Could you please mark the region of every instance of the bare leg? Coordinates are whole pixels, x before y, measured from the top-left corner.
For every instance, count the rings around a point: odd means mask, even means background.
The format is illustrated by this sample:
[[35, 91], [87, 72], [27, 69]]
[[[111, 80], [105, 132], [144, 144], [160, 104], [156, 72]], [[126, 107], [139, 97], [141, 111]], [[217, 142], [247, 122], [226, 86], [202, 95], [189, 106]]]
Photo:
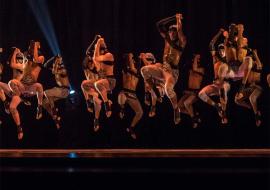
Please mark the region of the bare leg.
[[0, 91], [0, 98], [3, 103], [6, 99], [6, 97], [4, 92], [1, 88]]
[[257, 104], [257, 100], [260, 95], [261, 95], [262, 91], [259, 89], [255, 89], [250, 96], [249, 99], [250, 102], [256, 118], [256, 126], [260, 126], [261, 124], [261, 114], [259, 110], [258, 109]]
[[118, 103], [120, 106], [120, 110], [121, 108], [119, 115], [119, 116], [122, 120], [125, 114], [124, 110], [126, 101], [127, 99], [126, 95], [122, 92], [120, 92], [118, 96]]
[[133, 139], [136, 139], [137, 137], [134, 131], [133, 130], [134, 128], [142, 117], [143, 115], [143, 111], [140, 103], [138, 99], [135, 99], [129, 98], [128, 97], [127, 102], [134, 111], [135, 112], [135, 116], [134, 116], [130, 126], [127, 130], [130, 134]]
[[93, 100], [94, 102], [95, 117], [94, 120], [94, 131], [96, 132], [98, 131], [100, 127], [99, 122], [100, 113], [101, 109], [101, 105], [102, 101], [97, 97], [99, 96], [94, 96]]
[[94, 83], [94, 79], [93, 81], [91, 80], [84, 80], [81, 85], [81, 88], [83, 92], [86, 102], [87, 106], [87, 110], [92, 113], [94, 108], [92, 107], [94, 106], [93, 97], [97, 94], [98, 97], [98, 94], [95, 89]]
[[174, 90], [174, 87], [176, 82], [172, 75], [173, 74], [167, 73], [169, 72], [165, 72], [163, 73], [166, 81], [165, 84], [165, 92], [171, 103], [174, 111], [174, 123], [176, 124], [180, 123], [181, 120], [180, 115], [180, 108], [178, 107], [177, 96]]
[[178, 107], [180, 108], [181, 112], [181, 113], [188, 114], [189, 114], [184, 104], [184, 102], [188, 97], [189, 95], [188, 94], [184, 94], [178, 102]]
[[48, 112], [51, 117], [53, 118], [53, 112], [48, 100], [48, 99], [46, 95], [46, 90], [45, 93], [44, 93], [46, 97], [44, 98], [43, 103], [42, 105], [44, 109]]
[[201, 100], [210, 105], [214, 107], [218, 106], [217, 105], [217, 103], [213, 101], [210, 97], [210, 96], [215, 95], [217, 95], [218, 97], [219, 93], [219, 92], [214, 85], [209, 85], [207, 86], [206, 86], [200, 91], [198, 95]]
[[12, 94], [12, 93], [11, 89], [10, 89], [8, 84], [1, 82], [0, 83], [0, 98], [4, 103], [6, 99], [6, 95], [7, 95], [11, 96]]
[[191, 95], [184, 101], [184, 105], [187, 111], [191, 118], [193, 118], [195, 116], [194, 112], [193, 105], [196, 100], [196, 96], [195, 95]]
[[221, 103], [217, 103], [213, 101], [210, 97], [211, 96], [215, 96], [213, 95], [219, 96], [220, 94], [219, 95], [220, 88], [217, 86], [213, 84], [212, 85], [208, 85], [201, 90], [198, 95], [201, 100], [210, 105], [214, 107], [215, 107], [218, 112], [218, 113], [222, 120], [224, 116], [224, 112], [223, 112]]
[[[156, 65], [149, 65], [141, 68], [141, 73], [144, 79], [145, 84], [146, 88], [151, 95], [152, 100], [152, 104], [151, 109], [149, 113], [149, 117], [154, 117], [156, 113], [156, 107], [157, 95], [155, 91], [155, 90], [158, 91], [158, 90], [155, 85], [154, 80], [162, 81], [162, 80], [164, 81], [163, 71]], [[158, 92], [157, 92], [157, 93], [161, 94]]]
[[260, 95], [261, 95], [262, 91], [259, 89], [255, 89], [252, 93], [249, 98], [251, 104], [254, 112], [256, 114], [258, 111], [257, 104], [257, 100]]
[[226, 114], [228, 99], [228, 93], [230, 89], [230, 84], [226, 82], [224, 82], [223, 86], [219, 91], [220, 101], [222, 109], [222, 122], [223, 124], [227, 124], [228, 122], [228, 120]]
[[252, 67], [252, 62], [253, 62], [251, 57], [245, 57], [244, 60], [240, 66], [238, 72], [237, 71], [237, 76], [243, 78], [243, 83], [245, 84], [246, 82]]
[[154, 117], [156, 114], [156, 108], [157, 96], [152, 88], [151, 90], [150, 88], [150, 92], [152, 101], [151, 100], [152, 104], [149, 112], [149, 117]]
[[97, 91], [98, 91], [102, 98], [104, 103], [105, 103], [106, 116], [109, 117], [110, 117], [112, 113], [111, 108], [111, 103], [108, 99], [107, 94], [108, 90], [110, 90], [109, 85], [109, 81], [106, 79], [102, 79], [95, 82], [95, 87]]
[[13, 96], [10, 104], [10, 111], [14, 121], [17, 127], [18, 138], [20, 141], [23, 137], [23, 133], [21, 125], [20, 117], [19, 113], [17, 109], [17, 106], [20, 104], [21, 100], [19, 96]]
[[9, 82], [8, 84], [10, 88], [14, 95], [20, 96], [22, 91], [26, 90], [25, 89], [25, 88], [21, 82], [18, 80], [14, 79], [10, 81]]
[[199, 124], [201, 121], [198, 115], [194, 113], [194, 110], [193, 105], [197, 100], [197, 98], [195, 94], [191, 94], [184, 102], [184, 105], [186, 109], [192, 120], [192, 126], [193, 128], [197, 128]]
[[99, 81], [95, 82], [95, 87], [97, 91], [98, 91], [102, 98], [103, 102], [108, 102], [107, 92], [109, 89], [109, 83], [107, 79], [100, 79], [102, 80], [97, 80]]
[[33, 92], [36, 93], [38, 102], [38, 104], [36, 118], [38, 120], [42, 118], [42, 109], [43, 95], [44, 91], [43, 93], [43, 86], [39, 83], [34, 83], [34, 84], [30, 86], [26, 86], [27, 91]]

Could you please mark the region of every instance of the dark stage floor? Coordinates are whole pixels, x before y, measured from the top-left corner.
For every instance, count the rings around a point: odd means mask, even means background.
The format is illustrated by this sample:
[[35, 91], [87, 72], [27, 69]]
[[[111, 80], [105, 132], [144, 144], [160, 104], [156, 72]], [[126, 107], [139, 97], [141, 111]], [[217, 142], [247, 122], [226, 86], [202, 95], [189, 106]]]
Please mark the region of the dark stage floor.
[[191, 189], [203, 188], [212, 189], [233, 189], [237, 188], [254, 189], [269, 189], [270, 165], [270, 149], [0, 149], [0, 179], [1, 189], [25, 188], [30, 189], [57, 189], [81, 189], [97, 187], [101, 189], [115, 188], [120, 189], [140, 188], [141, 187], [153, 189], [154, 188], [171, 189], [175, 188], [180, 189], [186, 188]]

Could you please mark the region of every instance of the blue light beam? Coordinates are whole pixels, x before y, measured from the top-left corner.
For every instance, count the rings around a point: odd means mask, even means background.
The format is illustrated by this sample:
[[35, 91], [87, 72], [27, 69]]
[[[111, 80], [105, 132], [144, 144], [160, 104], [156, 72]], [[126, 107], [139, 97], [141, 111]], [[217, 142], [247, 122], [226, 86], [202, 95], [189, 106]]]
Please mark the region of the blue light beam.
[[49, 12], [48, 13], [48, 8], [46, 0], [27, 0], [28, 3], [38, 23], [38, 24], [42, 31], [50, 47], [52, 52], [54, 55], [59, 54], [60, 54], [60, 50], [55, 33], [54, 29]]

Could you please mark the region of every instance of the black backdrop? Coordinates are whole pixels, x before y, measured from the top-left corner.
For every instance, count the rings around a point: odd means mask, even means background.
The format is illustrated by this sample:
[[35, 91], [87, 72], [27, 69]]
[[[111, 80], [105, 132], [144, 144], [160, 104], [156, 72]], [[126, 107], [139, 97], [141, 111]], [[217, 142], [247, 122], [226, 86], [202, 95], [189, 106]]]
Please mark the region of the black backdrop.
[[[96, 1], [76, 0], [52, 0], [47, 2], [59, 45], [72, 82], [72, 86], [76, 89], [78, 100], [76, 99], [77, 104], [73, 105], [68, 101], [59, 101], [63, 119], [63, 128], [58, 132], [45, 112], [42, 120], [38, 121], [34, 120], [35, 106], [27, 108], [23, 105], [19, 105], [25, 130], [25, 139], [20, 144], [16, 140], [16, 129], [9, 115], [4, 114], [2, 104], [0, 114], [3, 124], [0, 130], [1, 138], [1, 147], [46, 148], [82, 148], [105, 147], [122, 148], [127, 147], [182, 148], [225, 147], [229, 148], [244, 147], [269, 147], [269, 92], [265, 80], [265, 75], [269, 70], [269, 0], [256, 1], [232, 0], [207, 1], [193, 0], [160, 0], [154, 1], [132, 0], [100, 0]], [[264, 120], [261, 128], [256, 128], [252, 112], [239, 107], [233, 103], [234, 89], [230, 92], [231, 101], [229, 107], [230, 126], [220, 127], [217, 114], [212, 108], [199, 101], [196, 105], [201, 113], [204, 121], [200, 129], [191, 129], [190, 122], [184, 115], [182, 125], [174, 127], [172, 120], [173, 117], [169, 101], [165, 98], [163, 104], [158, 106], [158, 112], [156, 118], [152, 119], [147, 118], [147, 107], [144, 107], [145, 114], [137, 129], [139, 139], [135, 142], [129, 139], [125, 132], [125, 128], [130, 120], [133, 113], [128, 110], [128, 117], [122, 122], [117, 117], [118, 108], [116, 96], [121, 86], [119, 80], [113, 98], [114, 102], [112, 118], [106, 119], [102, 113], [101, 123], [104, 127], [97, 135], [92, 132], [92, 116], [86, 112], [86, 107], [81, 95], [80, 84], [84, 77], [81, 65], [85, 50], [96, 33], [105, 37], [109, 48], [115, 55], [117, 60], [121, 53], [131, 51], [135, 53], [151, 51], [161, 60], [164, 43], [155, 26], [155, 22], [162, 18], [173, 15], [178, 12], [184, 13], [184, 32], [189, 40], [181, 62], [181, 76], [176, 88], [179, 98], [186, 83], [186, 74], [193, 52], [201, 52], [202, 60], [207, 69], [208, 76], [204, 82], [206, 84], [212, 81], [212, 67], [211, 58], [208, 49], [208, 44], [212, 36], [222, 27], [226, 28], [232, 22], [245, 24], [245, 34], [249, 39], [250, 47], [257, 48], [262, 61], [265, 66], [263, 76], [264, 93], [260, 99], [260, 105], [262, 109]], [[34, 16], [26, 1], [6, 0], [0, 0], [0, 46], [6, 49], [15, 46], [25, 50], [28, 46], [29, 40], [34, 39], [40, 40], [45, 57], [51, 57], [52, 53], [44, 36], [38, 25]], [[45, 89], [55, 86], [52, 76], [48, 70], [43, 70], [39, 78]], [[3, 81], [8, 81], [12, 72], [6, 67]], [[117, 62], [115, 74], [119, 77], [121, 63]], [[140, 82], [139, 89], [139, 99], [143, 99], [143, 88]], [[36, 100], [32, 98], [34, 105]], [[9, 56], [5, 54], [4, 59]]]

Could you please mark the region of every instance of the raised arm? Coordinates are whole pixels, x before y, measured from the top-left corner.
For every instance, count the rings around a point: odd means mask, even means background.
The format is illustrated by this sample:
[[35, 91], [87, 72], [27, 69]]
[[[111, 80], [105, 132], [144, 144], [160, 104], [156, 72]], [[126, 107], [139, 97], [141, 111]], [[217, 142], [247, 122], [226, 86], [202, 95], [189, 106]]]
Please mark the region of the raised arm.
[[147, 60], [146, 57], [145, 53], [140, 53], [140, 56], [139, 57], [142, 61], [145, 66], [147, 65], [151, 65], [152, 63], [152, 62]]
[[20, 54], [20, 50], [17, 48], [15, 48], [15, 49], [12, 56], [11, 61], [10, 67], [13, 69], [17, 69], [22, 70], [23, 68], [23, 64], [17, 63], [16, 56], [19, 52]]
[[175, 16], [171, 16], [173, 17], [169, 17], [161, 20], [156, 23], [157, 28], [160, 33], [160, 34], [164, 39], [166, 36], [167, 31], [168, 33], [168, 25], [173, 22], [175, 21]]
[[215, 45], [218, 39], [223, 33], [225, 31], [222, 27], [218, 32], [212, 39], [209, 44], [209, 48], [212, 55], [213, 55], [213, 54], [215, 51]]
[[255, 56], [256, 69], [258, 70], [262, 70], [263, 64], [261, 62], [256, 49], [254, 49], [253, 52], [254, 58]]
[[34, 45], [34, 50], [33, 54], [34, 58], [34, 61], [37, 63], [43, 64], [44, 62], [44, 56], [39, 56], [38, 54], [38, 50], [40, 47], [40, 42], [35, 42]]
[[90, 45], [88, 47], [86, 51], [86, 55], [89, 56], [94, 56], [90, 54], [92, 53], [90, 52], [93, 52], [95, 43], [96, 43], [99, 38], [101, 38], [101, 36], [100, 35], [96, 35], [94, 39]]
[[198, 73], [202, 75], [204, 75], [204, 68], [198, 66], [198, 59], [200, 59], [200, 55], [198, 54], [197, 53], [194, 57], [192, 68], [193, 71]]
[[101, 44], [103, 44], [104, 43], [105, 45], [104, 40], [105, 39], [101, 38], [97, 41], [97, 43], [95, 47], [94, 55], [93, 59], [96, 65], [96, 62], [110, 61], [114, 61], [114, 58], [112, 54], [111, 53], [107, 53], [103, 55], [100, 54], [100, 48]]
[[57, 74], [59, 73], [57, 73], [59, 65], [58, 64], [56, 58], [55, 59], [52, 69], [52, 74], [55, 74], [53, 75]]
[[179, 41], [181, 47], [184, 48], [186, 45], [186, 38], [183, 32], [182, 22], [183, 16], [182, 18], [182, 14], [178, 13], [176, 15], [176, 20], [177, 30]]

